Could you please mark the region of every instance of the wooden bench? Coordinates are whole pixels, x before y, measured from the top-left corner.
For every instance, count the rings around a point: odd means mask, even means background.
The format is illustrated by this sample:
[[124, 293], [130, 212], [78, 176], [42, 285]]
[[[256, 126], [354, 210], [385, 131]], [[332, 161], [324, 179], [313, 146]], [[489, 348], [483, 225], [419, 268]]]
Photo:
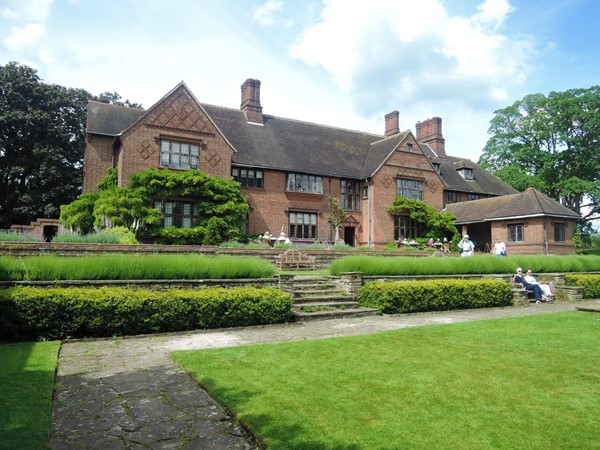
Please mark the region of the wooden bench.
[[283, 253], [275, 257], [276, 268], [280, 270], [287, 269], [298, 269], [307, 268], [313, 270], [315, 269], [316, 262], [316, 258], [297, 249], [288, 249]]

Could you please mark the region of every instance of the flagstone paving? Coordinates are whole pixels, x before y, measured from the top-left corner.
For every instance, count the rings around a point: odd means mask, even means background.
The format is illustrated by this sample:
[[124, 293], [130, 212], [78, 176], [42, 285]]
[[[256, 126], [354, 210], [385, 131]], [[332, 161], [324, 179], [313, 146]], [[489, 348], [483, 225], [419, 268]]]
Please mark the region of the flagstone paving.
[[68, 341], [63, 344], [59, 357], [53, 409], [53, 420], [50, 447], [55, 450], [88, 449], [116, 450], [125, 449], [201, 449], [228, 450], [257, 448], [256, 442], [227, 412], [170, 359], [169, 353], [175, 350], [214, 348], [365, 334], [401, 328], [568, 311], [575, 311], [577, 307], [600, 308], [600, 299], [574, 303], [560, 303], [513, 307], [437, 312], [316, 321], [299, 323], [123, 338], [92, 340]]

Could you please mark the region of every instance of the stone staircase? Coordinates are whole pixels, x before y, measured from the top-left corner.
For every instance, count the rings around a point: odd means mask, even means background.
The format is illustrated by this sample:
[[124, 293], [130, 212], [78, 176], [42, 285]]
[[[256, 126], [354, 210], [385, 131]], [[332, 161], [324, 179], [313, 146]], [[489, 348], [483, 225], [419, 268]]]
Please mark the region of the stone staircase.
[[330, 278], [314, 276], [295, 276], [292, 289], [294, 306], [294, 312], [296, 321], [321, 320], [325, 319], [355, 317], [370, 316], [377, 315], [377, 310], [373, 308], [367, 308], [363, 307], [349, 295], [339, 290]]

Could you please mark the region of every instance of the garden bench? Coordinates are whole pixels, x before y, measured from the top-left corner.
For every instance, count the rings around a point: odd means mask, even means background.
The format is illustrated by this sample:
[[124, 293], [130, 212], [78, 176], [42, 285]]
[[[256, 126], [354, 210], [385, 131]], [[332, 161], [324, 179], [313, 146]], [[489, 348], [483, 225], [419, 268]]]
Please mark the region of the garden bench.
[[296, 269], [307, 268], [313, 270], [315, 269], [316, 261], [315, 257], [308, 254], [297, 249], [288, 249], [283, 253], [275, 257], [276, 268], [280, 270], [287, 269]]

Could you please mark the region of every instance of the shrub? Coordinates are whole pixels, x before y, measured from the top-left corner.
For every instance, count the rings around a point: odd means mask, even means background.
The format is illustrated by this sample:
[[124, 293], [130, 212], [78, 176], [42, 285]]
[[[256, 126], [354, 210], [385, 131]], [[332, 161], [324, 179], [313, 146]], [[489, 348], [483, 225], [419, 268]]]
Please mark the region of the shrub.
[[572, 255], [565, 256], [551, 255], [517, 255], [500, 258], [489, 255], [479, 255], [462, 258], [451, 257], [441, 258], [425, 257], [421, 258], [407, 257], [391, 257], [366, 255], [354, 255], [338, 259], [332, 262], [329, 270], [332, 275], [338, 275], [342, 272], [361, 272], [365, 275], [425, 275], [448, 274], [492, 274], [513, 273], [517, 267], [527, 268], [538, 274], [552, 272], [591, 272], [600, 271], [600, 257]]
[[114, 229], [107, 229], [99, 232], [82, 235], [76, 232], [68, 231], [62, 233], [54, 238], [52, 242], [59, 243], [94, 243], [117, 244], [122, 243], [118, 230], [117, 232], [111, 231]]
[[5, 230], [0, 230], [0, 242], [40, 242], [42, 239], [27, 234], [17, 233], [13, 231]]
[[223, 279], [246, 278], [269, 278], [275, 273], [275, 268], [268, 261], [258, 258], [223, 256], [187, 255], [104, 255], [73, 257], [42, 256], [15, 258], [11, 257], [0, 257], [0, 280], [25, 281], [40, 280], [44, 281], [63, 280], [132, 280], [155, 279]]
[[288, 321], [292, 313], [292, 302], [291, 295], [272, 288], [209, 288], [197, 290], [173, 289], [167, 292], [149, 291], [127, 288], [55, 288], [15, 287], [0, 291], [0, 340], [39, 340], [127, 335], [268, 324]]
[[595, 299], [600, 298], [600, 274], [570, 274], [565, 276], [565, 283], [570, 286], [579, 286], [584, 287], [583, 298], [588, 299]]
[[400, 282], [376, 282], [368, 283], [360, 289], [360, 302], [362, 306], [377, 308], [380, 313], [390, 314], [414, 312], [478, 308], [513, 305], [511, 286], [507, 283], [496, 280], [432, 280], [430, 281]]

